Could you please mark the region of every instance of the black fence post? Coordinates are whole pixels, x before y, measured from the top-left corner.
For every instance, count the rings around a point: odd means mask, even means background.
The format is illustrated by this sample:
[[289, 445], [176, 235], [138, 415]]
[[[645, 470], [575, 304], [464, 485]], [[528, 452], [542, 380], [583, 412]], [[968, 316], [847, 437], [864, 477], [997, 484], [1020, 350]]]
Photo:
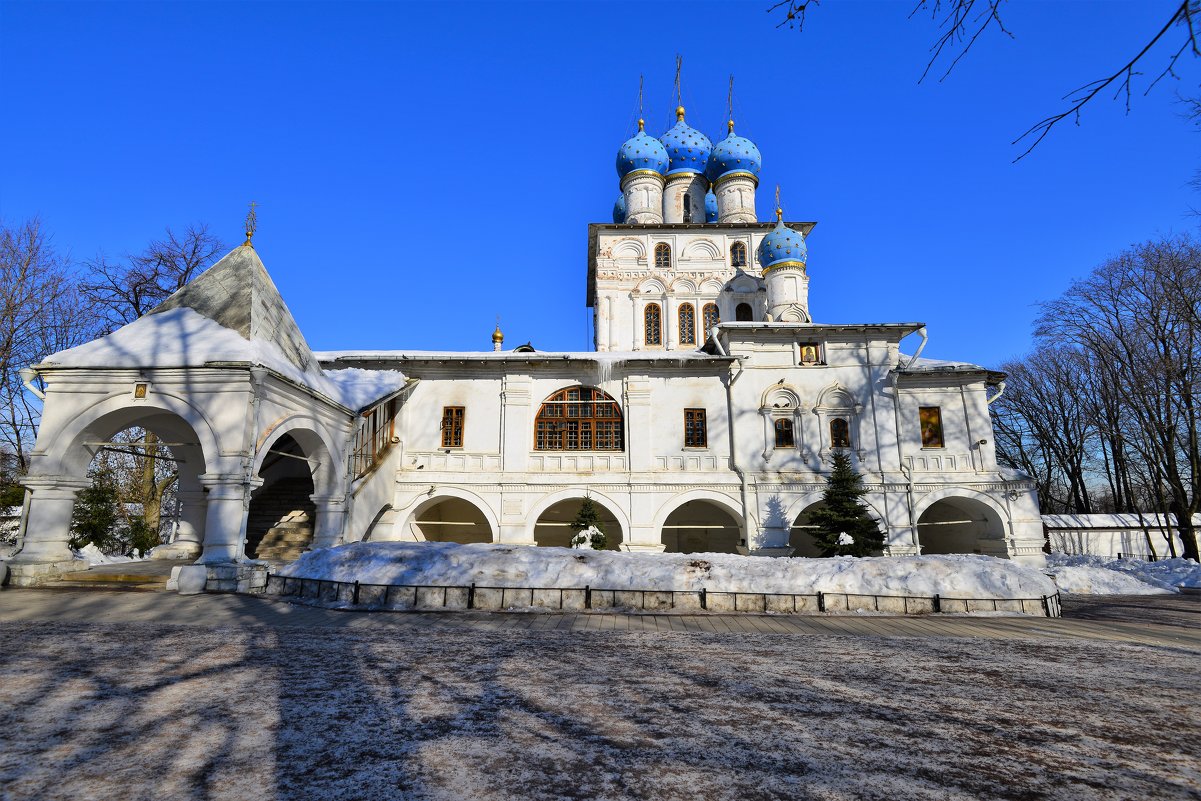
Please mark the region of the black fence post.
[[353, 585], [352, 600], [352, 605], [358, 605], [359, 601], [360, 582], [356, 580]]
[[590, 585], [585, 585], [585, 609], [592, 609], [591, 592]]
[[467, 604], [467, 609], [473, 609], [476, 585], [473, 581], [468, 589]]
[[942, 610], [941, 605], [941, 599], [939, 594], [935, 594], [933, 597], [933, 612], [937, 613], [941, 613]]
[[1051, 617], [1048, 599], [1048, 597], [1044, 595], [1045, 596], [1041, 596], [1041, 601], [1045, 617]]
[[706, 588], [702, 587], [699, 594], [700, 606], [702, 610], [707, 610], [707, 593]]
[[817, 595], [817, 599], [818, 611], [822, 612], [826, 611], [824, 593], [818, 590]]

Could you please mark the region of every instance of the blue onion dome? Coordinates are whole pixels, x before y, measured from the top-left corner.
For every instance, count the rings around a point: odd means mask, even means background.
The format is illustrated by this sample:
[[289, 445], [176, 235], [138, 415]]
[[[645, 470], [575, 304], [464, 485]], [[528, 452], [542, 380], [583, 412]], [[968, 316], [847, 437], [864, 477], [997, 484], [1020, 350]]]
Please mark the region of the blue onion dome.
[[711, 187], [706, 194], [704, 202], [706, 223], [710, 223], [717, 222], [719, 216], [717, 199]]
[[803, 268], [807, 261], [807, 248], [802, 234], [784, 225], [781, 210], [777, 208], [777, 224], [762, 240], [757, 250], [757, 254], [760, 264], [761, 272], [765, 274], [772, 269], [789, 265], [799, 265]]
[[749, 174], [757, 180], [762, 166], [762, 158], [759, 150], [753, 142], [734, 133], [734, 123], [732, 119], [728, 124], [729, 133], [726, 138], [713, 147], [707, 163], [705, 174], [711, 182], [715, 182], [722, 176], [738, 173]]
[[659, 140], [665, 148], [669, 158], [669, 167], [667, 174], [689, 173], [704, 174], [712, 147], [710, 140], [702, 133], [688, 125], [684, 120], [685, 110], [682, 105], [676, 108], [677, 123], [663, 135]]
[[639, 132], [623, 144], [617, 153], [616, 166], [620, 180], [625, 178], [629, 173], [637, 171], [652, 171], [662, 175], [666, 172], [669, 162], [666, 150], [659, 141], [644, 132], [644, 121], [639, 119]]
[[625, 224], [627, 213], [627, 206], [624, 194], [618, 196], [613, 208], [612, 216], [614, 224]]

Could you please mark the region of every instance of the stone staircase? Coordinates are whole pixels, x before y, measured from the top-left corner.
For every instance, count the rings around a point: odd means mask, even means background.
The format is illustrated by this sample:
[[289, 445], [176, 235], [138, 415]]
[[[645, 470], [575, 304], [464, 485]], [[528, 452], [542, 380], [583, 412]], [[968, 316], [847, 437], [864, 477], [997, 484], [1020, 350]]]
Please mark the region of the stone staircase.
[[252, 500], [247, 525], [247, 556], [277, 562], [293, 562], [309, 547], [312, 541], [315, 506], [308, 496], [312, 493], [312, 482], [305, 479], [281, 479], [261, 489]]
[[192, 564], [187, 560], [178, 561], [168, 560], [152, 560], [142, 562], [120, 563], [94, 566], [87, 570], [64, 574], [60, 580], [48, 583], [42, 586], [48, 589], [85, 589], [108, 590], [164, 591], [173, 566]]

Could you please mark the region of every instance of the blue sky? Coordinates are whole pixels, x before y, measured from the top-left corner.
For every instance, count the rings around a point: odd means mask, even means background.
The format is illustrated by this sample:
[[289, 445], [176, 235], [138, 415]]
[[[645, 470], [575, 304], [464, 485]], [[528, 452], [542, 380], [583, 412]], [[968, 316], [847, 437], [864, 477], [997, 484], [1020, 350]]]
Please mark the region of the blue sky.
[[683, 90], [690, 123], [717, 139], [724, 131], [727, 75], [734, 73], [738, 132], [756, 141], [764, 157], [758, 214], [769, 219], [773, 186], [781, 184], [787, 219], [819, 222], [810, 239], [811, 310], [818, 322], [923, 321], [930, 327], [929, 356], [996, 364], [1027, 349], [1036, 305], [1135, 241], [1196, 228], [1201, 195], [1187, 183], [1201, 162], [1201, 134], [1182, 118], [1176, 92], [1197, 92], [1197, 60], [1183, 64], [1182, 79], [1134, 96], [1132, 113], [1106, 95], [1085, 110], [1080, 127], [1065, 123], [1017, 165], [1013, 139], [1060, 104], [1065, 92], [1115, 69], [1148, 40], [1170, 15], [1175, 2], [1010, 2], [1003, 9], [1014, 38], [986, 34], [945, 81], [918, 82], [937, 29], [927, 17], [908, 18], [908, 2], [829, 2], [814, 9], [803, 33], [776, 28], [767, 2], [563, 3], [20, 3], [0, 2], [0, 81], [10, 109], [0, 135], [0, 216], [11, 223], [38, 214], [59, 248], [79, 259], [139, 250], [166, 227], [206, 222], [232, 246], [238, 243], [248, 200], [260, 202], [258, 250], [313, 348], [488, 349], [497, 314], [511, 346], [529, 340], [544, 350], [590, 348], [585, 292], [587, 222], [608, 222], [617, 192], [615, 149], [634, 131], [639, 73], [645, 74], [647, 130], [659, 136], [672, 122], [674, 55], [684, 57]]

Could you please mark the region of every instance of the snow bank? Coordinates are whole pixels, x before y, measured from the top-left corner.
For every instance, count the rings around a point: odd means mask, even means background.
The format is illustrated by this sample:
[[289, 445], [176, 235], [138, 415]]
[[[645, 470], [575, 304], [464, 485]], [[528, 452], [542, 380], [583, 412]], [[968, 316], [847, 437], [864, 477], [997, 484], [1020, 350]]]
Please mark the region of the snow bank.
[[490, 544], [368, 542], [312, 551], [279, 571], [280, 575], [377, 584], [513, 587], [678, 590], [812, 594], [819, 592], [890, 596], [986, 598], [1035, 598], [1056, 593], [1054, 582], [1037, 570], [1005, 560], [979, 556], [944, 556], [817, 559], [752, 557], [724, 554], [649, 554]]
[[136, 558], [118, 555], [108, 555], [104, 553], [91, 542], [75, 552], [79, 557], [88, 561], [89, 565], [98, 565], [139, 561], [144, 561], [140, 557]]
[[1178, 558], [1152, 562], [1130, 559], [1119, 560], [1087, 555], [1067, 555], [1054, 553], [1047, 556], [1047, 567], [1044, 572], [1050, 575], [1063, 592], [1083, 594], [1157, 594], [1177, 592], [1177, 586], [1201, 587], [1201, 565], [1194, 561]]

